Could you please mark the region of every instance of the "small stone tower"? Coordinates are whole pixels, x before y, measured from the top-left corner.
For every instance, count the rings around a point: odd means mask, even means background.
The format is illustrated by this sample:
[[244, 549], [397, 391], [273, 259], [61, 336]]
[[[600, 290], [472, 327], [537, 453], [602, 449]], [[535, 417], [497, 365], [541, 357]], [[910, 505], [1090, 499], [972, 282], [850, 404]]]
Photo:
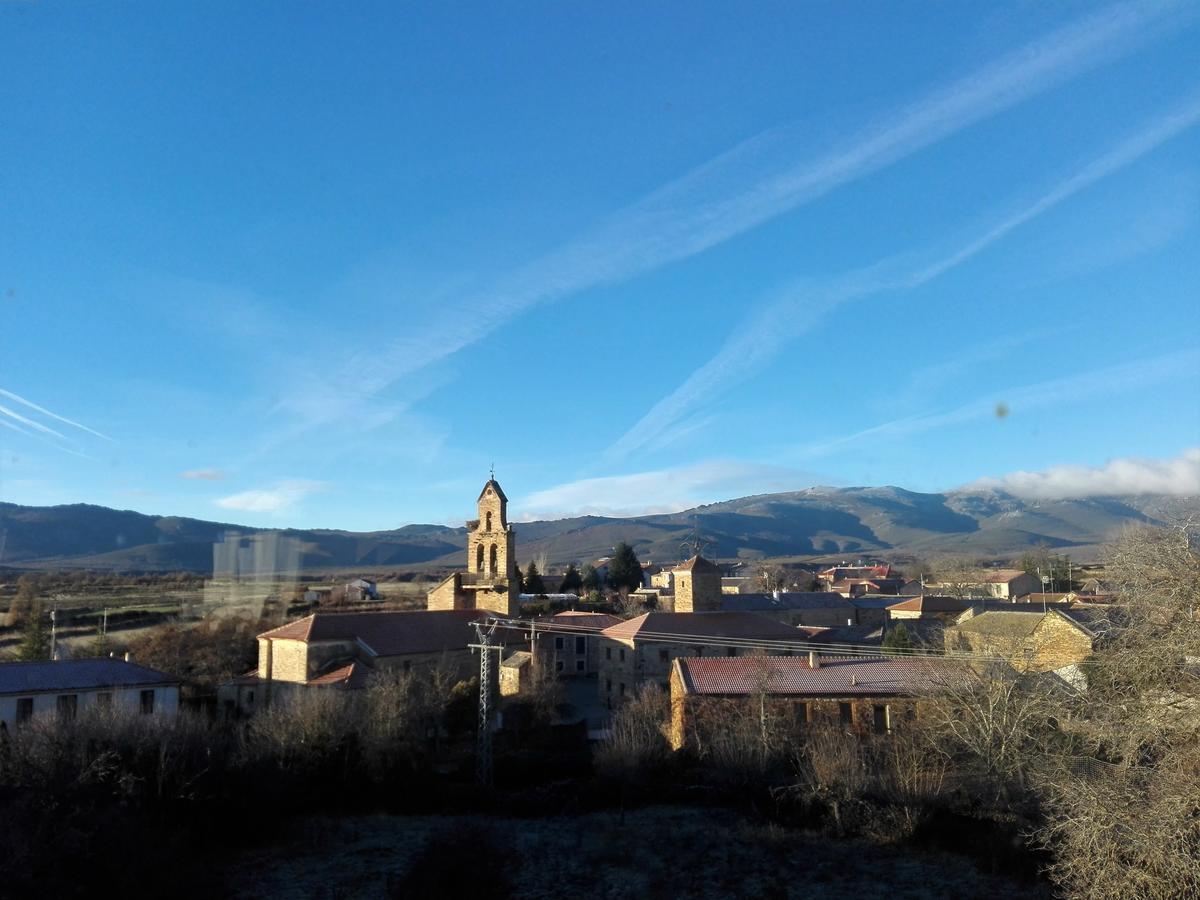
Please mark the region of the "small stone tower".
[[721, 572], [720, 567], [698, 555], [674, 568], [674, 612], [679, 613], [718, 611], [722, 610]]
[[477, 501], [479, 519], [468, 521], [467, 574], [453, 574], [428, 594], [428, 609], [482, 609], [505, 615], [516, 615], [519, 610], [520, 577], [516, 570], [515, 553], [515, 530], [507, 521], [507, 498], [497, 481], [492, 477], [484, 486]]

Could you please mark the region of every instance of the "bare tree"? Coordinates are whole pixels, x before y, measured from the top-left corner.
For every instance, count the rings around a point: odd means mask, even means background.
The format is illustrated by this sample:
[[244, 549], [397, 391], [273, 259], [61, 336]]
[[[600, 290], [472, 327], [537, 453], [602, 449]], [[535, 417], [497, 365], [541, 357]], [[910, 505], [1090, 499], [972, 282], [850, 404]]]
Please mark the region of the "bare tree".
[[1106, 620], [1092, 625], [1101, 634], [1097, 651], [1085, 667], [1089, 682], [1086, 692], [1064, 696], [1055, 714], [1070, 744], [1036, 783], [1049, 815], [1038, 836], [1055, 854], [1051, 873], [1073, 897], [1089, 898], [1200, 896], [1200, 682], [1200, 564], [1195, 523], [1183, 522], [1169, 528], [1137, 527], [1126, 532], [1106, 560], [1119, 589], [1121, 602]]

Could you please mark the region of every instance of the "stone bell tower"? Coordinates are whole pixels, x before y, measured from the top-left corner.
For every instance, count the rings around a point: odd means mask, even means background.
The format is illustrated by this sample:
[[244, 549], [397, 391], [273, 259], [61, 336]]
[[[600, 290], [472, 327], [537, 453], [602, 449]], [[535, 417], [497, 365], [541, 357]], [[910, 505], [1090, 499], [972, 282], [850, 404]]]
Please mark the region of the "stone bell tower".
[[512, 581], [514, 576], [515, 544], [515, 532], [507, 521], [507, 498], [493, 477], [486, 483], [477, 501], [479, 519], [468, 522], [468, 572], [475, 574]]
[[478, 518], [467, 522], [468, 537], [467, 550], [467, 573], [451, 575], [428, 595], [428, 609], [480, 609], [511, 616], [519, 612], [520, 577], [515, 563], [515, 529], [507, 522], [507, 497], [493, 476], [485, 484], [477, 500]]

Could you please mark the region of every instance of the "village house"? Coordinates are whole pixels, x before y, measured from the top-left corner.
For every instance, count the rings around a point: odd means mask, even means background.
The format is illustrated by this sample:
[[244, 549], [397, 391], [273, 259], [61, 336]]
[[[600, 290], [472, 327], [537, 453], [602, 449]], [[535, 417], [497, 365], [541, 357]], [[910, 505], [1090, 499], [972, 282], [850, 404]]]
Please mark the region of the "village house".
[[971, 601], [953, 597], [931, 595], [927, 597], [923, 595], [891, 604], [886, 608], [889, 621], [927, 619], [953, 620], [971, 607]]
[[370, 673], [387, 670], [411, 671], [418, 667], [445, 666], [461, 677], [469, 676], [474, 662], [468, 646], [477, 636], [472, 624], [486, 617], [486, 611], [466, 610], [418, 611], [319, 612], [258, 635], [259, 661], [256, 669], [219, 687], [218, 696], [224, 715], [245, 715], [303, 688], [359, 689], [366, 686]]
[[840, 728], [849, 733], [886, 735], [918, 715], [922, 697], [928, 695], [944, 672], [934, 666], [946, 667], [947, 663], [930, 659], [833, 657], [812, 653], [789, 657], [759, 656], [735, 658], [679, 658], [673, 661], [670, 678], [670, 742], [673, 749], [698, 748], [710, 730], [725, 727], [730, 714], [742, 711], [752, 702], [754, 714], [780, 716], [797, 729], [823, 726]]
[[835, 590], [834, 585], [843, 582], [863, 580], [888, 579], [892, 578], [891, 566], [887, 564], [878, 565], [834, 566], [817, 572], [817, 578], [825, 590]]
[[960, 615], [953, 624], [944, 629], [944, 646], [947, 651], [967, 651], [984, 656], [1002, 659], [1020, 673], [1047, 673], [1076, 667], [1092, 653], [1096, 640], [1101, 634], [1092, 617], [1084, 610], [1052, 608], [1043, 612], [1040, 607], [1025, 605], [1011, 605], [1005, 609], [990, 607], [973, 607]]
[[1042, 583], [1037, 577], [1018, 569], [985, 569], [965, 577], [962, 581], [950, 582], [926, 583], [926, 588], [944, 594], [958, 594], [967, 596], [1010, 600], [1042, 589]]
[[583, 676], [594, 675], [598, 670], [600, 633], [606, 628], [619, 624], [622, 620], [614, 615], [576, 611], [566, 611], [550, 617], [548, 631], [538, 632], [536, 622], [533, 628], [539, 661], [543, 660], [557, 674], [563, 676]]
[[611, 704], [618, 703], [643, 682], [655, 682], [667, 690], [671, 663], [675, 658], [711, 656], [733, 657], [755, 652], [753, 644], [764, 641], [779, 642], [776, 646], [783, 647], [787, 643], [804, 640], [805, 636], [795, 629], [767, 617], [743, 612], [663, 613], [654, 611], [608, 627], [599, 635], [598, 688], [600, 699]]
[[344, 589], [346, 601], [352, 603], [370, 601], [376, 601], [380, 599], [376, 583], [368, 579], [358, 578], [346, 584]]
[[33, 719], [48, 716], [70, 719], [91, 711], [110, 711], [146, 715], [173, 715], [178, 711], [180, 682], [179, 678], [136, 664], [127, 658], [89, 658], [0, 663], [0, 724], [9, 729]]

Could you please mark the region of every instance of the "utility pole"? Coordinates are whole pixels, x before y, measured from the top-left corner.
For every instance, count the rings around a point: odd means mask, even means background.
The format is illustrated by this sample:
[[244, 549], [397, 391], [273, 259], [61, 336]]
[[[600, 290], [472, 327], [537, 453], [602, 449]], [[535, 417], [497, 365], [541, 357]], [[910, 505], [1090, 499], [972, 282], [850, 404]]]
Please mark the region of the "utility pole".
[[503, 645], [493, 644], [493, 638], [497, 623], [474, 622], [479, 643], [468, 645], [480, 652], [480, 675], [479, 714], [477, 742], [476, 776], [477, 784], [482, 787], [490, 787], [492, 783], [491, 721], [492, 717], [492, 651], [502, 652]]
[[50, 640], [50, 660], [56, 660], [56, 638], [57, 616], [57, 604], [50, 610], [51, 631]]

